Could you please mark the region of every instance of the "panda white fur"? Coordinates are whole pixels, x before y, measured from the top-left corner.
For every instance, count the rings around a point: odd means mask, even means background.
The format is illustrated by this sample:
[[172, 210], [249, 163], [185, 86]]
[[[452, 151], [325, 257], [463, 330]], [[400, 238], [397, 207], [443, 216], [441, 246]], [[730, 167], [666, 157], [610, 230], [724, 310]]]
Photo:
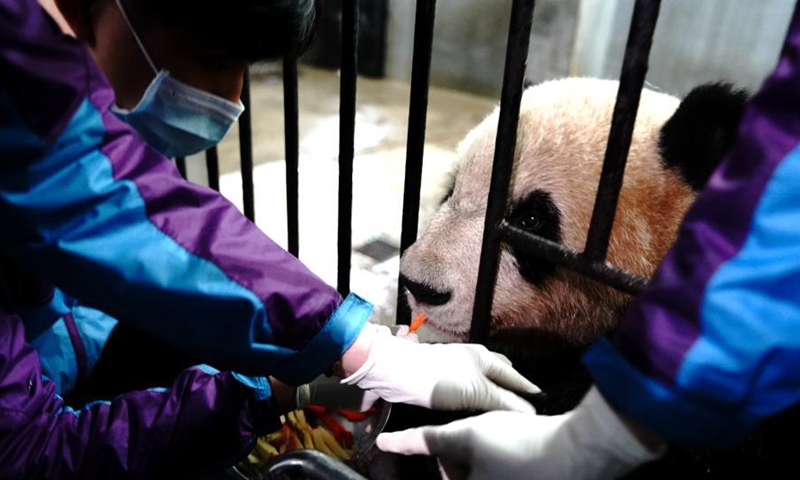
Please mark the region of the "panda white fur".
[[[694, 89], [683, 100], [645, 88], [642, 95], [607, 259], [614, 265], [649, 278], [674, 241], [680, 221], [708, 177], [733, 142], [748, 94], [725, 84], [707, 84]], [[514, 171], [505, 221], [547, 238], [583, 250], [605, 151], [618, 85], [616, 81], [582, 78], [571, 78], [544, 83], [525, 90], [522, 100]], [[556, 414], [575, 407], [591, 382], [580, 361], [583, 348], [601, 335], [612, 333], [621, 312], [633, 298], [507, 247], [501, 255], [492, 313], [492, 336], [488, 346], [509, 356], [518, 370], [542, 387], [545, 394], [530, 399], [541, 414]], [[423, 341], [466, 342], [471, 321], [498, 116], [497, 110], [462, 140], [453, 187], [417, 242], [406, 251], [401, 262], [402, 281], [414, 316], [422, 312], [428, 319], [419, 332]], [[794, 432], [785, 425], [800, 425], [795, 420], [763, 435], [759, 433], [732, 451], [719, 452], [673, 449], [665, 458], [632, 474], [636, 478], [727, 478], [735, 474], [759, 475], [776, 470], [792, 456], [787, 454]], [[399, 429], [418, 424], [447, 422], [459, 416], [399, 407], [390, 429]], [[425, 471], [422, 459], [405, 471]]]

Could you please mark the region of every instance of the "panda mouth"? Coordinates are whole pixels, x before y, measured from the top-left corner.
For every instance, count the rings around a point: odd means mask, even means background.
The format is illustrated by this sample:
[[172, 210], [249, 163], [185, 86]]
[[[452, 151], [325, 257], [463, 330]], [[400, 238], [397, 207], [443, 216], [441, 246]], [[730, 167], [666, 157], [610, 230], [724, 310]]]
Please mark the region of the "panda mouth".
[[451, 337], [461, 339], [467, 338], [468, 334], [468, 330], [458, 330], [442, 326], [433, 319], [429, 317], [425, 323], [423, 324], [421, 328], [426, 328], [430, 329], [434, 333], [443, 336]]

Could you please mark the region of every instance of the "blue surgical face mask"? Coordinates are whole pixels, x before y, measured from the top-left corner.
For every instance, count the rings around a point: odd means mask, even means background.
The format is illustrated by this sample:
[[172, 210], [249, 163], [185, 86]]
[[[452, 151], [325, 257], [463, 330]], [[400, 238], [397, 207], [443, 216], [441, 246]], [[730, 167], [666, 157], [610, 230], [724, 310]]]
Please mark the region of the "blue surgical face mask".
[[122, 120], [132, 126], [147, 143], [169, 157], [182, 157], [200, 152], [218, 143], [226, 134], [244, 110], [244, 106], [188, 85], [170, 76], [168, 70], [158, 70], [128, 18], [119, 0], [115, 1], [146, 59], [155, 73], [155, 77], [136, 106], [129, 110], [113, 106], [112, 111]]

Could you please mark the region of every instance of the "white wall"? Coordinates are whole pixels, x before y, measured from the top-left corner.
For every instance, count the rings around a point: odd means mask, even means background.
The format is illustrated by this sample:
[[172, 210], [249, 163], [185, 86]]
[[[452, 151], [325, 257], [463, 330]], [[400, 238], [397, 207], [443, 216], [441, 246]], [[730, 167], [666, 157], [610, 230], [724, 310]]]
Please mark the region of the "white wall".
[[[661, 13], [655, 35], [648, 78], [650, 83], [673, 94], [683, 95], [694, 86], [709, 81], [725, 80], [755, 90], [774, 66], [794, 7], [794, 0], [662, 0]], [[612, 78], [618, 77], [635, 0], [538, 0], [536, 6], [528, 66], [528, 77], [535, 82], [571, 74]], [[508, 30], [511, 0], [438, 0], [437, 5], [432, 70], [432, 84], [498, 97], [501, 84]], [[387, 40], [387, 74], [390, 78], [410, 80], [416, 0], [390, 0]]]
[[[670, 93], [683, 95], [696, 85], [711, 81], [728, 81], [753, 90], [758, 88], [766, 75], [774, 68], [794, 7], [794, 0], [663, 0], [650, 57], [650, 68], [647, 79], [649, 83]], [[573, 73], [579, 75], [618, 78], [635, 0], [582, 0], [574, 57]]]
[[[501, 88], [512, 0], [438, 0], [437, 4], [432, 57], [431, 83], [435, 85], [449, 87], [476, 93], [498, 96]], [[535, 82], [567, 75], [569, 71], [578, 11], [579, 0], [538, 0], [536, 4], [528, 65], [528, 78]], [[386, 76], [404, 80], [410, 80], [416, 2], [412, 0], [389, 0]]]

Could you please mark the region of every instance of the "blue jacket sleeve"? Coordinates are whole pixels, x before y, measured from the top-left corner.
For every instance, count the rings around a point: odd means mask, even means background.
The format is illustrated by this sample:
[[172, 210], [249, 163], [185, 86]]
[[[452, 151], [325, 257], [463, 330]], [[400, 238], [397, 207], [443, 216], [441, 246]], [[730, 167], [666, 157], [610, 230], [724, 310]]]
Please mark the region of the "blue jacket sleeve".
[[229, 202], [212, 190], [183, 181], [171, 162], [146, 145], [109, 110], [114, 101], [113, 92], [82, 43], [64, 35], [34, 0], [0, 0], [0, 222], [3, 226], [0, 247], [69, 294], [119, 320], [132, 323], [158, 337], [205, 356], [210, 362], [223, 368], [260, 375], [271, 374], [290, 384], [306, 383], [330, 366], [352, 344], [368, 317], [372, 306], [355, 296], [342, 300], [338, 293], [263, 234]]
[[778, 66], [749, 104], [740, 129], [738, 141], [712, 177], [683, 222], [677, 242], [662, 263], [648, 289], [626, 314], [613, 344], [603, 341], [588, 350], [586, 361], [601, 391], [614, 405], [647, 428], [686, 445], [725, 446], [743, 437], [764, 419], [800, 401], [800, 215], [800, 15], [795, 11]]

